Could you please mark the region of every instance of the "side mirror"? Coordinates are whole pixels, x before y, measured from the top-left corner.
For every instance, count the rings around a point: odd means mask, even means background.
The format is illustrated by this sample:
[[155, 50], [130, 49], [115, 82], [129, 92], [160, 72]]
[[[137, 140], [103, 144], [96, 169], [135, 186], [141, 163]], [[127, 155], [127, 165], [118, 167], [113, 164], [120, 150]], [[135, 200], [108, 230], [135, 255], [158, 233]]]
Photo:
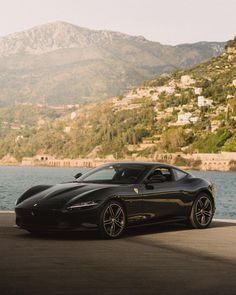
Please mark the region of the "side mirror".
[[80, 173], [78, 173], [73, 177], [76, 179], [80, 178], [82, 175], [82, 173], [78, 172]]

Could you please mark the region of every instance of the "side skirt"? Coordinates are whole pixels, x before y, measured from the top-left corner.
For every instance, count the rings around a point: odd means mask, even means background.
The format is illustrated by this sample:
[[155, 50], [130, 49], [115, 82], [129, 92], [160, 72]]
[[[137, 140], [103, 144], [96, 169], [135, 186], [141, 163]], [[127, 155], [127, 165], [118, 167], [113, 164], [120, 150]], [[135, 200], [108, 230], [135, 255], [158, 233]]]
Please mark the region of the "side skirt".
[[181, 217], [177, 218], [171, 218], [167, 220], [168, 219], [164, 220], [161, 220], [153, 222], [145, 222], [137, 224], [128, 224], [127, 226], [128, 228], [143, 227], [150, 225], [166, 224], [171, 223], [178, 223], [185, 222], [189, 219], [186, 217]]

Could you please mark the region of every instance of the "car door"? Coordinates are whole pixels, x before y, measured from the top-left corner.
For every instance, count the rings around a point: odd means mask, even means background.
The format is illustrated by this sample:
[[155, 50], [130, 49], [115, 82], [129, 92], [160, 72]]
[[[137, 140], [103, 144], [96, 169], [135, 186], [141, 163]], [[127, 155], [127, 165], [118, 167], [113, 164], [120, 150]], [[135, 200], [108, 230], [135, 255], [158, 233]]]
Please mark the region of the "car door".
[[[150, 174], [147, 179], [147, 184], [144, 184], [142, 188], [143, 206], [142, 204], [143, 212], [147, 219], [161, 219], [179, 216], [183, 215], [185, 210], [185, 205], [181, 199], [183, 194], [183, 186], [180, 182], [176, 180], [176, 176], [174, 172], [171, 167], [162, 166], [158, 166]], [[153, 173], [154, 174], [158, 172], [159, 175], [163, 175], [163, 180], [159, 181], [157, 176], [157, 182], [149, 182], [152, 178]]]
[[143, 217], [141, 213], [142, 211], [143, 198], [141, 188], [139, 184], [135, 184], [137, 185], [131, 185], [127, 187], [121, 196], [121, 197], [125, 204], [127, 215], [128, 223], [134, 223], [139, 222], [143, 220]]

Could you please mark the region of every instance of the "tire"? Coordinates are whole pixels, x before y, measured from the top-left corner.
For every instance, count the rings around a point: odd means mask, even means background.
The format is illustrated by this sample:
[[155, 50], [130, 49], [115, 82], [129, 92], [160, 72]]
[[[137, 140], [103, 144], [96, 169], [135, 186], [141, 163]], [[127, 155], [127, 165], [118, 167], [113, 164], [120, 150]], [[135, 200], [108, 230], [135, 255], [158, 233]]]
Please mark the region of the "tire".
[[125, 228], [126, 224], [126, 213], [124, 208], [121, 203], [114, 200], [112, 200], [107, 203], [102, 210], [99, 219], [99, 223], [98, 227], [100, 232], [103, 237], [109, 239], [113, 239], [117, 238], [121, 236]]
[[203, 229], [208, 227], [211, 224], [214, 213], [214, 206], [212, 198], [208, 195], [204, 193], [200, 193], [194, 202], [193, 206], [192, 207], [191, 213], [189, 221], [189, 225], [193, 228], [199, 229]]

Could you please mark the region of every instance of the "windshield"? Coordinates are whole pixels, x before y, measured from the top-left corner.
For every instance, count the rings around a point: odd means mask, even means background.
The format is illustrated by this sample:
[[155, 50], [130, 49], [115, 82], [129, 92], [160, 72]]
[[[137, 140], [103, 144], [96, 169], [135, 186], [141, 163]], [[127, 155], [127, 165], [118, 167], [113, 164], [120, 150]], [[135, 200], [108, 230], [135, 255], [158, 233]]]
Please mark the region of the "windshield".
[[130, 184], [137, 183], [141, 178], [144, 174], [146, 167], [141, 165], [114, 164], [114, 165], [105, 166], [100, 168], [95, 169], [87, 173], [83, 176], [78, 179], [79, 182], [103, 183], [120, 184]]

